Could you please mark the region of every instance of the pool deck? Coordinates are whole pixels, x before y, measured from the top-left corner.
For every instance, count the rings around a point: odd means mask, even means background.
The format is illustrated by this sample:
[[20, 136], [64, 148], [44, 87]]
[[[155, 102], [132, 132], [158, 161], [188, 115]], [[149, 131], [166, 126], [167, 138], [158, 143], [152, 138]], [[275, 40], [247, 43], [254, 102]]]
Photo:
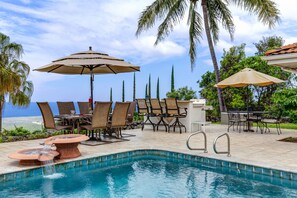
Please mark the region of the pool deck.
[[[142, 132], [140, 129], [128, 130], [123, 131], [124, 134], [134, 134], [134, 137], [128, 137], [129, 141], [124, 141], [110, 144], [106, 144], [95, 146], [79, 145], [82, 156], [74, 159], [66, 160], [58, 160], [58, 163], [62, 163], [68, 161], [77, 160], [121, 152], [142, 149], [156, 149], [172, 151], [202, 156], [247, 164], [293, 172], [297, 173], [297, 160], [296, 156], [297, 152], [297, 143], [280, 142], [276, 140], [292, 136], [297, 136], [297, 130], [282, 130], [283, 134], [281, 135], [277, 135], [276, 129], [271, 129], [271, 133], [262, 134], [251, 132], [243, 132], [239, 133], [235, 131], [230, 130], [229, 134], [231, 141], [231, 157], [229, 157], [225, 154], [215, 154], [212, 147], [214, 139], [218, 136], [226, 132], [227, 126], [225, 125], [213, 125], [215, 124], [206, 127], [208, 149], [208, 153], [203, 153], [203, 151], [197, 151], [189, 150], [186, 145], [186, 140], [191, 133], [181, 133], [175, 132], [167, 133], [161, 130], [154, 132], [151, 130], [145, 128]], [[18, 160], [8, 159], [8, 154], [9, 154], [18, 150], [32, 148], [38, 148], [43, 147], [39, 144], [44, 140], [32, 140], [28, 141], [23, 141], [8, 143], [0, 143], [0, 150], [2, 153], [0, 157], [0, 174], [28, 169], [32, 167], [18, 165]], [[218, 141], [218, 150], [222, 151], [227, 149], [226, 137], [224, 137]], [[202, 146], [203, 141], [200, 136], [194, 136], [193, 140], [191, 140], [191, 146]]]

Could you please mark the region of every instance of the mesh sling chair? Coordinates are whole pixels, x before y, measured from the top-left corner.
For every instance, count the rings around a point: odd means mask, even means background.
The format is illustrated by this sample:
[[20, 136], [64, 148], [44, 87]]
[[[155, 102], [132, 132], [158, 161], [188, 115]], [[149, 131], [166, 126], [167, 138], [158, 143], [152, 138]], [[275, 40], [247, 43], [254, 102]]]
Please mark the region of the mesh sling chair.
[[[86, 130], [86, 135], [92, 136], [91, 137], [91, 139], [101, 139], [100, 132], [101, 130], [105, 130], [107, 129], [109, 116], [110, 111], [112, 103], [113, 102], [96, 102], [94, 112], [93, 110], [93, 114], [91, 124], [87, 125], [83, 125], [79, 127], [83, 130]], [[95, 137], [94, 138], [94, 133], [97, 136]], [[97, 133], [98, 130], [98, 135]], [[89, 135], [88, 133], [89, 131]]]
[[166, 117], [166, 115], [163, 111], [163, 109], [160, 103], [160, 100], [156, 98], [154, 99], [149, 99], [151, 111], [151, 115], [152, 117], [156, 117], [160, 119], [158, 123], [156, 124], [155, 124], [157, 128], [158, 131], [159, 126], [162, 125], [165, 127], [165, 131], [167, 132], [167, 128], [168, 124], [164, 121], [164, 117]]
[[78, 104], [79, 110], [81, 115], [82, 114], [89, 114], [90, 113], [89, 106], [89, 102], [77, 102]]
[[121, 130], [125, 127], [127, 123], [127, 119], [128, 111], [130, 104], [130, 102], [116, 102], [113, 112], [112, 117], [111, 123], [110, 121], [108, 128], [108, 132], [110, 135], [114, 132], [116, 134], [116, 138], [121, 138], [122, 136]]
[[170, 132], [170, 128], [173, 127], [174, 132], [177, 125], [178, 126], [180, 130], [180, 133], [182, 133], [182, 128], [184, 128], [186, 133], [186, 126], [182, 123], [180, 122], [180, 118], [185, 118], [187, 115], [187, 108], [184, 108], [184, 112], [181, 112], [180, 109], [182, 109], [178, 106], [177, 99], [175, 98], [165, 98], [166, 110], [166, 117], [171, 117], [175, 118], [175, 120], [168, 128], [168, 132]]
[[63, 125], [70, 125], [74, 124], [70, 121], [66, 119], [63, 119], [63, 115], [67, 115], [71, 114], [72, 109], [73, 110], [75, 111], [75, 107], [73, 102], [60, 102], [58, 101], [57, 103], [59, 114], [61, 120]]
[[60, 115], [67, 114], [71, 114], [71, 110], [74, 110], [75, 112], [75, 107], [73, 102], [57, 102], [59, 113]]
[[37, 102], [39, 108], [42, 114], [44, 126], [44, 128], [47, 130], [59, 131], [63, 130], [65, 134], [65, 131], [69, 131], [73, 132], [73, 127], [70, 125], [66, 126], [56, 125], [52, 111], [48, 103], [49, 102]]
[[137, 99], [136, 102], [137, 100], [138, 114], [140, 116], [146, 116], [146, 120], [145, 121], [141, 123], [142, 127], [141, 129], [143, 130], [144, 129], [144, 125], [149, 124], [151, 124], [153, 127], [153, 131], [155, 131], [155, 125], [151, 120], [150, 118], [151, 116], [148, 105], [147, 104], [146, 99]]
[[133, 102], [129, 102], [130, 104], [128, 111], [127, 120], [127, 124], [125, 128], [128, 129], [128, 128], [133, 129], [134, 129], [137, 124], [134, 121], [134, 114], [136, 107], [136, 101], [131, 101]]

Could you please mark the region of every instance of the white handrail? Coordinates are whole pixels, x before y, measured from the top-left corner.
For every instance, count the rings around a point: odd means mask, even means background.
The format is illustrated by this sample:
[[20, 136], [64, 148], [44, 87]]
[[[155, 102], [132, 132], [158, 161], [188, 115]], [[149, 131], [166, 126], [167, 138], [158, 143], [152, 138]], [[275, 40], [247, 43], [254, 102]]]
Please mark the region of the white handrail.
[[[207, 150], [207, 140], [206, 133], [202, 131], [198, 132], [195, 133], [190, 135], [188, 138], [186, 143], [188, 148], [191, 150], [204, 150], [204, 154], [205, 153], [209, 152]], [[191, 137], [195, 135], [199, 135], [197, 134], [203, 134], [204, 138], [204, 148], [194, 148], [190, 147], [189, 142]]]
[[[230, 138], [229, 134], [225, 133], [219, 136], [214, 140], [213, 147], [215, 153], [218, 154], [227, 154], [228, 158], [229, 157], [231, 156], [230, 151]], [[217, 140], [222, 137], [225, 136], [227, 137], [227, 141], [228, 149], [227, 151], [217, 151], [216, 146]]]

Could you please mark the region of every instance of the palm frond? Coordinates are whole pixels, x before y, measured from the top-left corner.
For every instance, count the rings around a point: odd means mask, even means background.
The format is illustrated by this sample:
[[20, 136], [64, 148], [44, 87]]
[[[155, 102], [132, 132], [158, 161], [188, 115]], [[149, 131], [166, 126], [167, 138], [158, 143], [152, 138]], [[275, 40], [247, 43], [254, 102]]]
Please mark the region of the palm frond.
[[138, 21], [138, 27], [136, 32], [136, 36], [139, 36], [144, 30], [148, 30], [149, 28], [153, 27], [156, 21], [163, 18], [168, 11], [171, 7], [177, 0], [156, 0], [142, 12]]
[[195, 65], [196, 55], [196, 44], [201, 40], [199, 40], [202, 36], [202, 30], [203, 32], [202, 23], [202, 18], [200, 14], [196, 11], [196, 2], [191, 2], [188, 19], [189, 31], [189, 41], [190, 45], [189, 52], [191, 64], [191, 67], [192, 71]]
[[274, 25], [280, 21], [280, 16], [279, 18], [280, 13], [276, 6], [275, 2], [274, 2], [270, 0], [229, 0], [229, 1], [234, 3], [238, 6], [239, 6], [243, 9], [249, 12], [252, 12], [258, 15], [258, 18], [263, 24], [268, 25], [269, 28], [276, 26]]
[[184, 15], [187, 4], [184, 0], [176, 0], [175, 2], [170, 8], [164, 20], [160, 25], [158, 28], [158, 32], [157, 37], [155, 44], [156, 45], [172, 32], [173, 29], [175, 25], [181, 21]]
[[219, 31], [218, 22], [220, 22], [223, 26], [223, 28], [227, 30], [229, 33], [231, 40], [233, 40], [233, 38], [235, 27], [231, 13], [227, 6], [227, 5], [228, 4], [221, 0], [209, 0], [211, 1], [207, 1], [207, 5], [209, 18], [210, 27], [212, 34], [214, 43], [218, 43], [216, 42], [220, 39], [218, 37]]

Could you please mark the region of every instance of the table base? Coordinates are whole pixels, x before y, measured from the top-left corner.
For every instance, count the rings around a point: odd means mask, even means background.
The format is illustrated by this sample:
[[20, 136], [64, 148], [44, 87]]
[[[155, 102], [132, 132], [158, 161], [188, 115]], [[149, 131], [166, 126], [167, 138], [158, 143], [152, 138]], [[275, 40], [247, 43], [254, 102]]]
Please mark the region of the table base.
[[60, 159], [66, 159], [75, 158], [81, 156], [81, 154], [78, 148], [78, 143], [63, 143], [61, 144], [55, 144], [56, 148], [56, 150], [60, 155], [57, 157]]

